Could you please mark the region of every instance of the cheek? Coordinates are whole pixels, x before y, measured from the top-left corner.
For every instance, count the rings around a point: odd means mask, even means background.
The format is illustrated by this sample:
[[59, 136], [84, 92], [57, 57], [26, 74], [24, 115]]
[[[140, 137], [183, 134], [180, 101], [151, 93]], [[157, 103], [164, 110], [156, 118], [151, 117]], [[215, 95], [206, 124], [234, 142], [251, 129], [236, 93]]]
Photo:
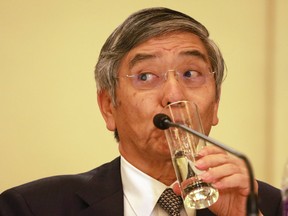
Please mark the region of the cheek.
[[131, 88], [130, 90], [122, 90], [120, 94], [117, 95], [117, 106], [116, 111], [114, 116], [116, 120], [116, 127], [120, 129], [121, 128], [125, 129], [124, 128], [132, 130], [135, 128], [139, 129], [147, 127], [147, 125], [150, 121], [151, 119], [151, 123], [152, 125], [151, 115], [152, 117], [151, 111], [155, 105], [151, 105], [149, 97], [147, 95], [145, 96], [141, 95], [141, 93], [137, 92], [132, 92]]
[[[216, 125], [218, 122], [217, 114], [217, 110], [215, 110], [215, 104], [212, 104], [208, 106], [204, 109], [202, 111], [201, 109], [200, 116], [202, 123], [204, 131], [204, 132], [206, 135], [209, 134], [210, 131], [212, 126]], [[217, 121], [215, 120], [216, 118], [217, 120]]]
[[216, 125], [218, 122], [217, 111], [218, 113], [218, 102], [216, 99], [215, 84], [211, 83], [210, 83], [195, 91], [191, 92], [190, 93], [189, 91], [191, 100], [192, 101], [197, 104], [201, 121], [203, 126], [204, 132], [205, 134], [209, 134], [210, 131], [212, 126]]

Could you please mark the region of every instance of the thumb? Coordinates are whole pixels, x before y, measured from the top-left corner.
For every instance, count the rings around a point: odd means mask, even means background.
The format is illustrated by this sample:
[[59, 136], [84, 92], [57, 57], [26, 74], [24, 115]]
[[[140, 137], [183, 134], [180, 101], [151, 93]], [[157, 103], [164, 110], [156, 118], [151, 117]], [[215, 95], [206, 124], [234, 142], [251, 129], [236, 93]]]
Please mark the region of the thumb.
[[181, 191], [180, 186], [178, 182], [177, 182], [173, 184], [172, 187], [173, 190], [176, 195], [181, 195]]

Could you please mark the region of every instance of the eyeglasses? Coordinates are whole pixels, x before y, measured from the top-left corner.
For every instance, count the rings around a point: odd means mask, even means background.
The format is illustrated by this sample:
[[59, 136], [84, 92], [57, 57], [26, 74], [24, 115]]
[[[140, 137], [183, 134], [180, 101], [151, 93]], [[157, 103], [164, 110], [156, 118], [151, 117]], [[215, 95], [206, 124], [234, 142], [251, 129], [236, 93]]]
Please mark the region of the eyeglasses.
[[199, 87], [206, 83], [207, 79], [211, 78], [209, 77], [214, 77], [215, 72], [208, 71], [204, 72], [193, 70], [175, 71], [177, 70], [169, 70], [164, 73], [150, 72], [143, 72], [136, 74], [128, 74], [123, 76], [124, 78], [128, 78], [132, 80], [132, 84], [136, 89], [147, 90], [156, 88], [162, 85], [167, 79], [170, 72], [174, 74], [174, 76], [176, 79], [182, 86], [190, 88], [194, 88]]

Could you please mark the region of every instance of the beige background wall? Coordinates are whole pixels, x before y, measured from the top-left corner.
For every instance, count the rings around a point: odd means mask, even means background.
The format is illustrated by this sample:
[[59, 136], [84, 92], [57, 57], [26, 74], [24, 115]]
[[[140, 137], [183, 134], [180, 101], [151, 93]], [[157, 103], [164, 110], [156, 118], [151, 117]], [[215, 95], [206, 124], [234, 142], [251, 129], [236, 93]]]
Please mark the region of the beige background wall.
[[112, 30], [131, 13], [141, 8], [155, 6], [166, 6], [189, 14], [203, 23], [210, 30], [211, 36], [219, 45], [225, 57], [228, 69], [227, 77], [224, 83], [220, 109], [220, 123], [213, 131], [211, 136], [247, 154], [251, 161], [257, 178], [279, 187], [284, 163], [288, 157], [288, 136], [286, 123], [288, 122], [288, 83], [288, 24], [288, 2], [284, 0], [256, 0], [252, 1], [208, 0], [197, 1], [176, 0], [147, 0], [143, 1], [127, 0], [118, 1], [78, 0], [56, 0], [44, 1], [30, 0], [22, 1], [18, 0], [10, 1], [0, 0], [0, 192], [10, 187], [36, 179], [52, 175], [84, 172], [112, 159], [117, 155], [117, 145], [113, 139], [113, 134], [107, 131], [97, 106], [95, 84], [93, 78], [93, 70], [101, 46]]

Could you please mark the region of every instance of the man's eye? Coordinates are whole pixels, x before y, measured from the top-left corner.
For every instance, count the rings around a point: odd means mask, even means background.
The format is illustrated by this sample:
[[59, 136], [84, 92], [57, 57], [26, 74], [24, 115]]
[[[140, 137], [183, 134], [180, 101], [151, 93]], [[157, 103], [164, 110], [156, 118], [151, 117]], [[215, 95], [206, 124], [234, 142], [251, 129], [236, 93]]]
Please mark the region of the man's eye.
[[148, 81], [154, 78], [155, 77], [157, 76], [152, 73], [146, 72], [145, 73], [141, 73], [137, 76], [138, 80], [143, 81]]
[[201, 74], [201, 73], [196, 71], [190, 70], [183, 73], [183, 75], [184, 78], [195, 78], [200, 76]]

